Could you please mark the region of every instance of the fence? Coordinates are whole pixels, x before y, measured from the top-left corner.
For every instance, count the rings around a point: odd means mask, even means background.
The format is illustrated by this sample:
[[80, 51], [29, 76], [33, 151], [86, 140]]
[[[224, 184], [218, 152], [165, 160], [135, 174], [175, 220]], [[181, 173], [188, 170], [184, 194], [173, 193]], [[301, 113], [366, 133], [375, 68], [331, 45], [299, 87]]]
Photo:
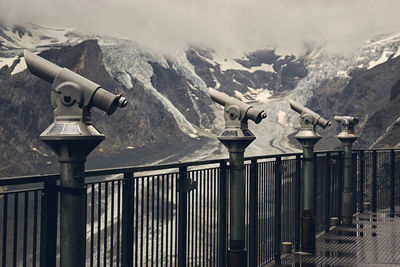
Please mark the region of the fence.
[[[95, 170], [86, 172], [86, 241], [86, 266], [226, 266], [226, 247], [229, 242], [229, 162], [225, 160], [196, 162], [153, 166]], [[280, 244], [284, 241], [291, 241], [298, 250], [300, 237], [300, 219], [302, 207], [302, 154], [295, 153], [246, 158], [246, 246], [248, 250], [249, 266], [261, 266], [281, 257]], [[0, 178], [0, 252], [1, 266], [59, 266], [59, 216], [58, 175]], [[393, 213], [400, 200], [399, 183], [400, 153], [394, 150], [356, 150], [353, 155], [353, 193], [356, 200], [354, 211], [389, 209]], [[330, 217], [341, 217], [342, 167], [342, 151], [315, 152], [316, 194], [315, 199], [317, 232], [328, 231]]]

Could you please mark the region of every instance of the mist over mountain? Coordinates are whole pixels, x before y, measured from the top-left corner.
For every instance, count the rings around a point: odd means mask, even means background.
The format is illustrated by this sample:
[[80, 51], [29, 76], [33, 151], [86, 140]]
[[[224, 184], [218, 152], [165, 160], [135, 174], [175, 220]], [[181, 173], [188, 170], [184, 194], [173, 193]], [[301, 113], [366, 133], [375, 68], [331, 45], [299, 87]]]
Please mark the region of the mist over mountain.
[[[257, 138], [248, 148], [245, 155], [256, 155], [298, 151], [298, 145], [293, 136], [299, 126], [297, 114], [290, 109], [287, 99], [293, 99], [331, 119], [335, 115], [358, 115], [362, 122], [355, 128], [361, 138], [355, 145], [361, 147], [398, 146], [399, 118], [400, 58], [400, 35], [381, 35], [363, 44], [353, 53], [344, 55], [330, 54], [312, 45], [299, 55], [286, 55], [275, 49], [264, 49], [245, 52], [238, 56], [230, 57], [213, 47], [195, 44], [167, 55], [145, 49], [133, 41], [104, 35], [83, 33], [71, 28], [55, 28], [29, 24], [22, 26], [7, 26], [3, 24], [0, 28], [0, 150], [0, 176], [5, 176], [58, 171], [57, 157], [39, 140], [39, 135], [53, 120], [52, 108], [50, 102], [50, 85], [29, 73], [21, 53], [26, 48], [59, 65], [70, 69], [92, 80], [114, 93], [122, 92], [129, 102], [127, 108], [117, 111], [112, 117], [92, 108], [93, 125], [107, 137], [88, 158], [88, 167], [109, 167], [133, 164], [150, 164], [183, 160], [194, 160], [227, 157], [227, 151], [216, 139], [223, 129], [223, 108], [211, 101], [208, 95], [208, 88], [217, 89], [266, 111], [268, 117], [259, 124], [248, 123]], [[330, 129], [319, 131], [324, 138], [317, 144], [319, 149], [337, 148], [339, 144], [335, 137], [340, 127], [334, 123]]]

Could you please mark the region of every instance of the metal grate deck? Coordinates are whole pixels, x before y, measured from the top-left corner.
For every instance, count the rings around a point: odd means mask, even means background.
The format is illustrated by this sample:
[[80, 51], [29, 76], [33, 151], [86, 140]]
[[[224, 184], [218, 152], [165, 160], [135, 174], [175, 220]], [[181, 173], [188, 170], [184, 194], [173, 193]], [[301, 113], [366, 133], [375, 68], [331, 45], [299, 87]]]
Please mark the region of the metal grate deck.
[[271, 266], [400, 266], [400, 214], [390, 215], [387, 213], [365, 213], [361, 214], [357, 214], [353, 220], [353, 225], [349, 226], [338, 226], [333, 230], [317, 238], [316, 249], [315, 255], [310, 256], [293, 253], [282, 259], [281, 264], [275, 264]]

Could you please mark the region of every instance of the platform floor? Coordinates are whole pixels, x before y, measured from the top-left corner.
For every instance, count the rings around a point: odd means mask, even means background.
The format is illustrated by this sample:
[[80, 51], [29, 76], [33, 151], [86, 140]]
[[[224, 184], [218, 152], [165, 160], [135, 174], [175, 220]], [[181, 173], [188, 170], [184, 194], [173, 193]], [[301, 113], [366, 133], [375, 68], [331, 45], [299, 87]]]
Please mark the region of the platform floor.
[[316, 243], [316, 251], [315, 255], [300, 255], [294, 252], [283, 256], [280, 264], [272, 264], [269, 266], [400, 266], [400, 214], [395, 214], [391, 215], [388, 213], [380, 212], [378, 213], [367, 213], [357, 214], [353, 220], [353, 225], [349, 226], [339, 225], [329, 232], [318, 237]]

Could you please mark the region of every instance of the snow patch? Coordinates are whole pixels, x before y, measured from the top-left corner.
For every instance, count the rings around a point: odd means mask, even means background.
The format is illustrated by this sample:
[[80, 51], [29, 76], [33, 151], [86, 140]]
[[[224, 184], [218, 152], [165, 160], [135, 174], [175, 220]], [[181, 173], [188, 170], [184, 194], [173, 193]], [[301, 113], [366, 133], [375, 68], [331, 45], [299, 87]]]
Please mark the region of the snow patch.
[[275, 73], [277, 72], [273, 69], [273, 64], [267, 64], [263, 63], [263, 64], [260, 65], [262, 66], [251, 67], [250, 72], [253, 73], [256, 71], [272, 72]]
[[383, 51], [382, 55], [381, 56], [378, 60], [374, 61], [370, 61], [367, 69], [370, 69], [378, 65], [386, 62], [393, 53], [394, 52], [388, 51]]
[[396, 52], [393, 57], [393, 58], [397, 58], [396, 57], [400, 56], [400, 46], [399, 46]]
[[336, 73], [338, 77], [349, 78], [349, 76], [347, 72], [345, 71], [339, 71]]

